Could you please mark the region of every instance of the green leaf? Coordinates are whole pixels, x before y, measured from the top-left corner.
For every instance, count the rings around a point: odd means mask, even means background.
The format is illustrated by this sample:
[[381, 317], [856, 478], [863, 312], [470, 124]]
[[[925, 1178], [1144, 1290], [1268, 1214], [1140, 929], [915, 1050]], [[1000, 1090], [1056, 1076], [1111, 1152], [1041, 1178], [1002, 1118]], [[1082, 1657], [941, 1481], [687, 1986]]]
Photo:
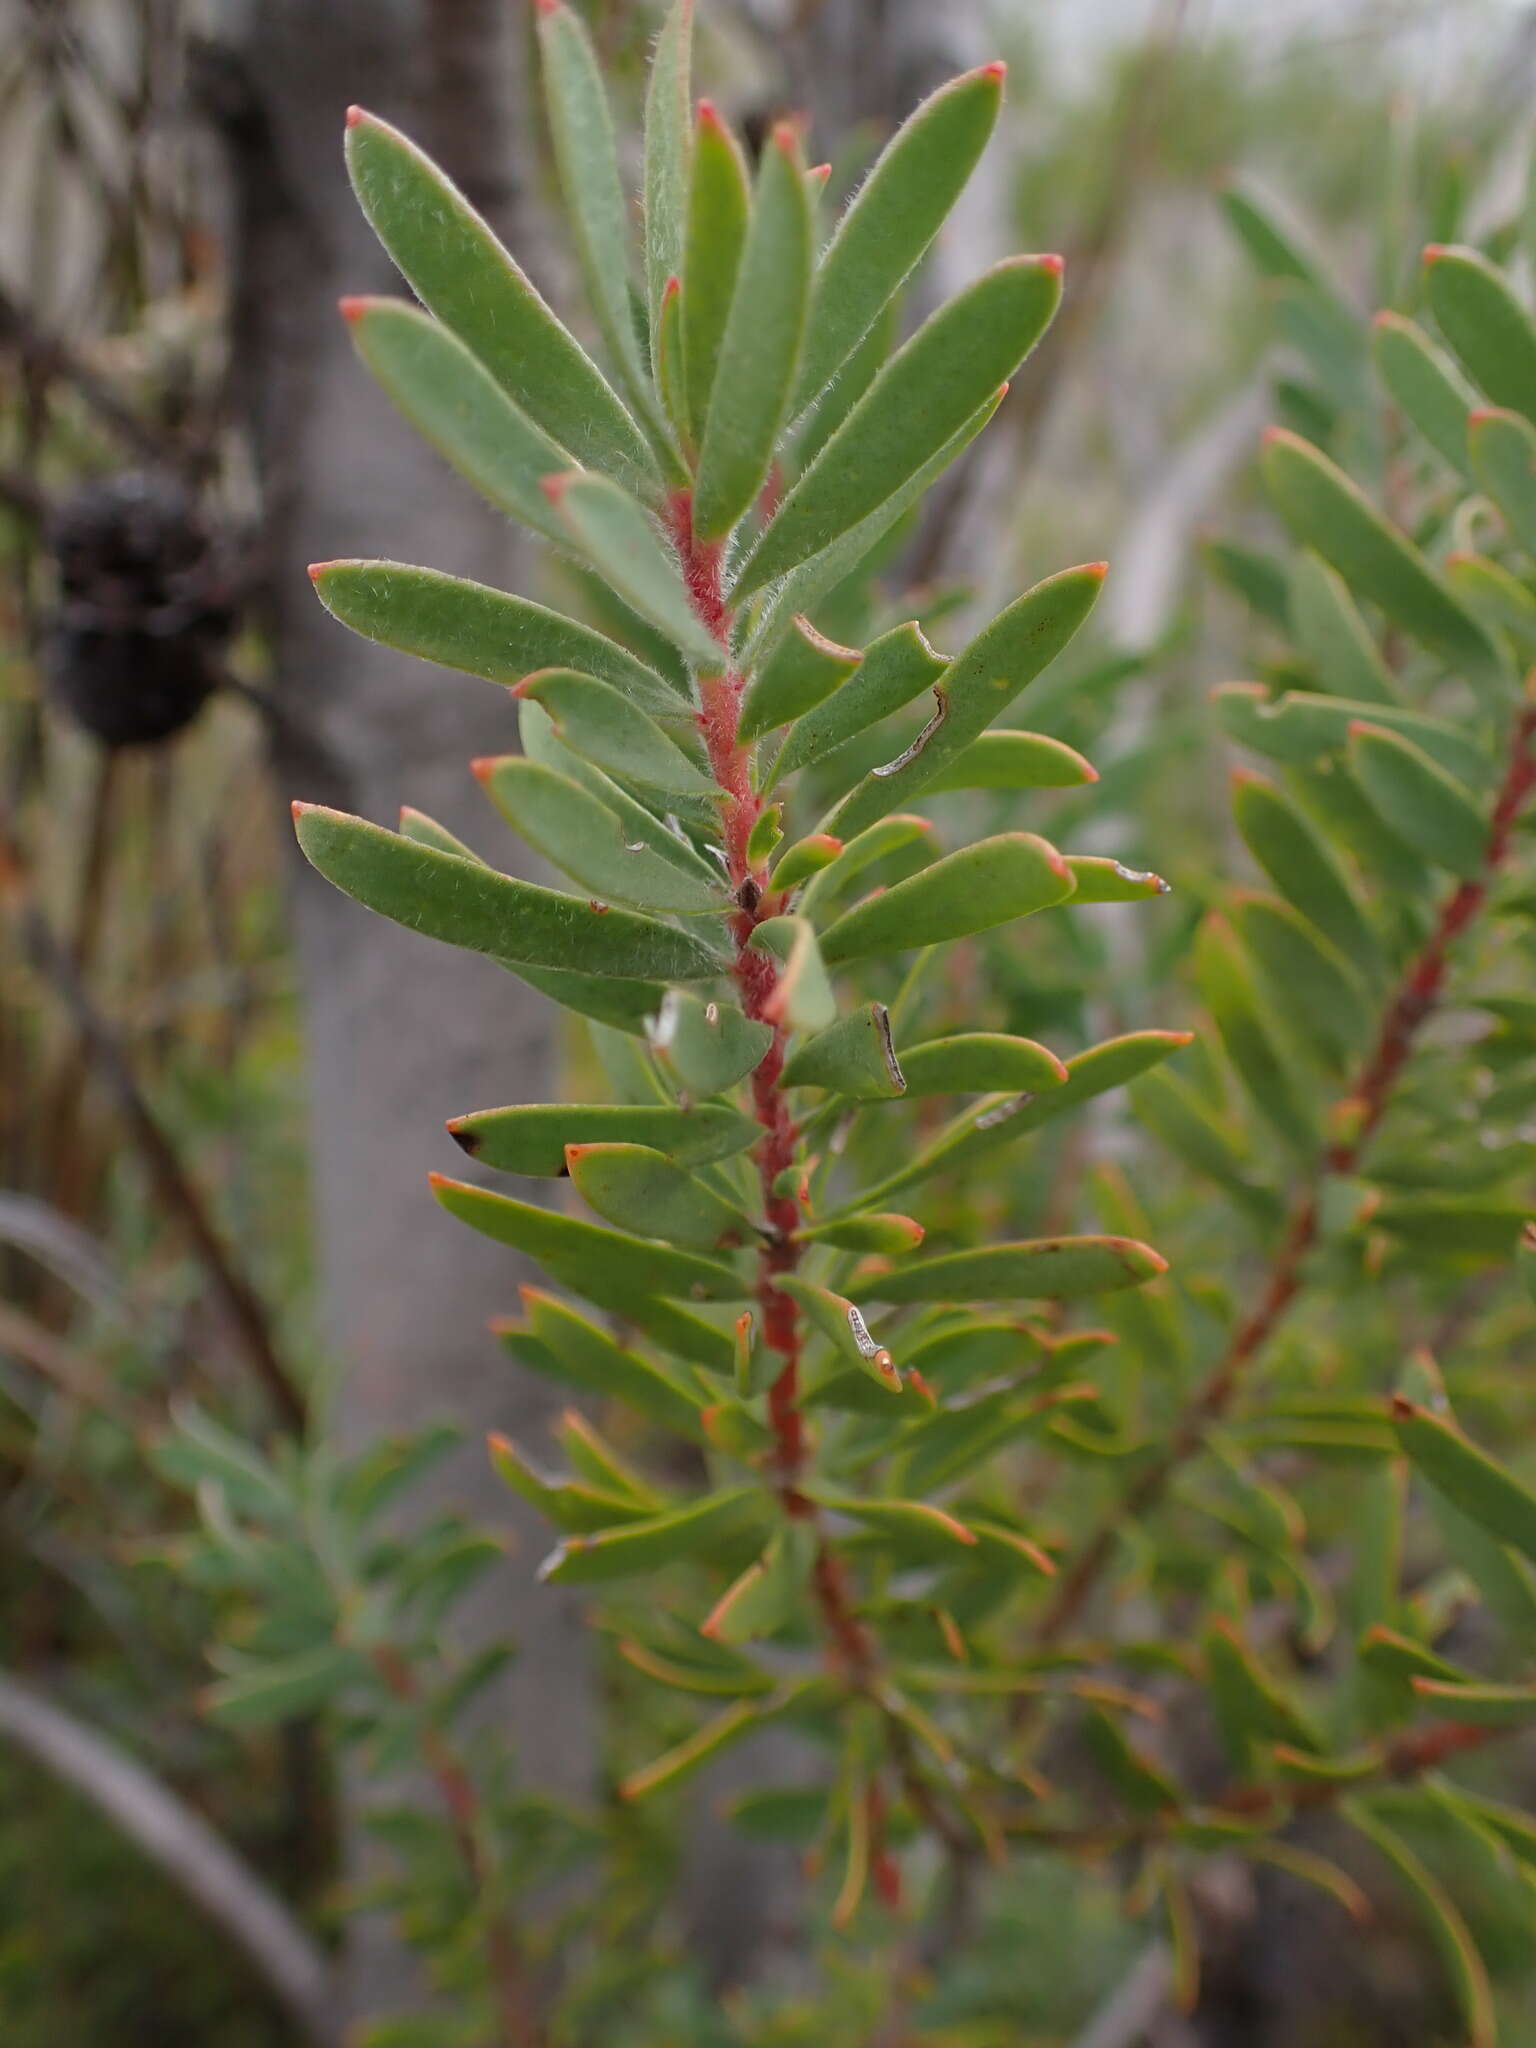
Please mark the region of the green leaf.
[[720, 914], [730, 906], [724, 888], [683, 871], [640, 842], [627, 840], [620, 817], [573, 780], [522, 756], [511, 755], [474, 762], [474, 770], [502, 815], [531, 846], [598, 898], [648, 909], [694, 915]]
[[699, 102], [694, 140], [683, 268], [682, 320], [688, 423], [696, 440], [703, 432], [751, 213], [751, 198], [747, 168], [738, 145], [708, 100]]
[[1500, 563], [1475, 554], [1455, 554], [1446, 559], [1446, 577], [1459, 596], [1487, 622], [1514, 634], [1525, 649], [1536, 640], [1536, 599], [1519, 579]]
[[680, 284], [675, 276], [668, 280], [662, 295], [653, 344], [656, 382], [667, 417], [680, 437], [688, 437], [686, 394], [684, 379], [682, 324], [682, 297]]
[[1485, 1967], [1465, 1923], [1452, 1899], [1408, 1846], [1358, 1799], [1349, 1799], [1341, 1805], [1345, 1818], [1379, 1850], [1417, 1901], [1446, 1966], [1462, 2012], [1467, 2048], [1496, 2048], [1497, 2024], [1493, 1996]]
[[[787, 1294], [804, 1310], [810, 1323], [833, 1347], [832, 1367], [849, 1366], [875, 1384], [881, 1397], [877, 1405], [883, 1413], [888, 1395], [902, 1393], [902, 1382], [887, 1350], [871, 1337], [860, 1311], [847, 1297], [795, 1273], [783, 1273], [774, 1278], [775, 1289]], [[814, 1382], [807, 1390], [808, 1395], [829, 1382]]]
[[1080, 1725], [1087, 1752], [1122, 1805], [1132, 1812], [1150, 1814], [1179, 1809], [1185, 1803], [1179, 1789], [1167, 1773], [1142, 1750], [1131, 1743], [1118, 1722], [1095, 1707], [1085, 1715]]
[[1313, 923], [1350, 961], [1375, 963], [1380, 949], [1344, 870], [1308, 818], [1281, 792], [1259, 778], [1243, 775], [1234, 781], [1233, 806], [1235, 821], [1249, 851], [1285, 899]]
[[1023, 1299], [1071, 1299], [1144, 1283], [1166, 1270], [1167, 1262], [1147, 1246], [1126, 1238], [1091, 1236], [1057, 1238], [984, 1247], [911, 1261], [892, 1271], [870, 1275], [865, 1284], [875, 1298], [896, 1303]]
[[692, 610], [676, 558], [666, 550], [643, 507], [611, 478], [573, 470], [544, 483], [566, 532], [624, 601], [673, 640], [692, 660], [719, 669], [724, 659], [721, 647]]
[[1248, 256], [1263, 277], [1273, 281], [1291, 280], [1328, 290], [1327, 278], [1316, 259], [1304, 251], [1271, 211], [1253, 195], [1233, 186], [1220, 193], [1220, 205]]
[[1062, 901], [1072, 893], [1072, 873], [1055, 849], [1034, 834], [1010, 833], [979, 841], [942, 859], [846, 912], [821, 936], [822, 957], [831, 963], [938, 943], [1002, 924]]
[[1452, 469], [1462, 476], [1468, 475], [1467, 418], [1478, 399], [1452, 363], [1415, 322], [1388, 310], [1376, 314], [1373, 329], [1373, 356], [1379, 377], [1401, 412]]
[[645, 105], [643, 171], [645, 268], [652, 327], [652, 353], [659, 361], [663, 302], [669, 280], [682, 273], [689, 184], [693, 0], [673, 0], [652, 55]]
[[501, 1480], [558, 1529], [582, 1532], [608, 1528], [620, 1521], [643, 1519], [644, 1512], [633, 1499], [597, 1488], [584, 1481], [555, 1479], [539, 1471], [513, 1441], [494, 1432], [486, 1440], [493, 1468]]
[[1292, 1072], [1267, 1021], [1264, 1007], [1227, 923], [1213, 914], [1203, 923], [1195, 943], [1195, 977], [1203, 999], [1210, 1010], [1226, 1054], [1257, 1107], [1291, 1146], [1309, 1158], [1319, 1141], [1313, 1122], [1313, 1103]]
[[644, 397], [645, 375], [631, 310], [628, 208], [619, 169], [616, 140], [601, 71], [584, 23], [562, 0], [543, 0], [534, 12], [551, 134], [569, 227], [591, 305], [610, 356], [637, 397]]
[[490, 230], [443, 174], [397, 130], [361, 110], [352, 110], [347, 131], [347, 161], [355, 192], [376, 234], [423, 303], [457, 334], [524, 413], [577, 461], [613, 471], [646, 490], [656, 487], [657, 465], [633, 419], [591, 360], [561, 324]]
[[519, 727], [525, 756], [588, 791], [620, 819], [624, 843], [638, 841], [697, 883], [702, 880], [719, 889], [722, 879], [720, 866], [610, 775], [560, 739], [546, 710], [531, 697], [523, 697], [519, 706]]
[[933, 827], [928, 820], [912, 814], [896, 814], [886, 817], [845, 844], [831, 838], [831, 843], [842, 849], [812, 881], [801, 898], [801, 911], [814, 919], [832, 916], [835, 907], [849, 892], [852, 884], [867, 868], [906, 849], [912, 849], [909, 859], [921, 864], [932, 859], [935, 844]]
[[1070, 900], [1072, 906], [1145, 900], [1170, 893], [1170, 885], [1160, 875], [1130, 867], [1117, 860], [1104, 857], [1069, 855], [1064, 857], [1074, 884]]
[[555, 1583], [590, 1583], [637, 1575], [686, 1558], [714, 1561], [721, 1538], [741, 1532], [762, 1512], [762, 1497], [756, 1489], [743, 1488], [714, 1494], [684, 1508], [585, 1536], [568, 1537], [540, 1568], [540, 1579]]
[[569, 667], [608, 681], [636, 702], [664, 715], [678, 711], [679, 695], [634, 656], [597, 632], [525, 599], [428, 569], [385, 562], [358, 560], [321, 564], [310, 572], [323, 605], [342, 623], [362, 635], [397, 649], [508, 686], [539, 669]]
[[801, 1042], [783, 1069], [784, 1086], [812, 1086], [833, 1091], [852, 1100], [867, 1101], [890, 1099], [903, 1095], [907, 1085], [892, 1043], [888, 1013], [883, 1004], [872, 1002], [839, 1019], [825, 1031]]
[[703, 1103], [683, 1108], [669, 1103], [626, 1104], [576, 1103], [519, 1105], [470, 1113], [448, 1120], [447, 1129], [457, 1144], [477, 1161], [496, 1170], [546, 1178], [566, 1173], [565, 1146], [573, 1143], [618, 1142], [648, 1145], [683, 1167], [708, 1163], [740, 1153], [762, 1136], [757, 1123], [730, 1107]]
[[863, 660], [862, 653], [824, 638], [804, 615], [796, 615], [790, 631], [763, 667], [751, 677], [743, 697], [737, 735], [743, 744], [808, 713], [848, 682]]
[[1314, 447], [1288, 431], [1274, 427], [1266, 432], [1262, 465], [1269, 494], [1299, 542], [1313, 548], [1341, 574], [1346, 582], [1453, 667], [1466, 667], [1481, 675], [1497, 670], [1497, 658], [1486, 634], [1410, 543], [1382, 517], [1350, 479]]
[[1428, 859], [1464, 879], [1474, 879], [1484, 872], [1489, 829], [1478, 807], [1463, 786], [1404, 735], [1361, 721], [1352, 726], [1349, 750], [1350, 766], [1373, 807], [1391, 830]]
[[658, 723], [614, 686], [567, 668], [549, 668], [527, 676], [517, 687], [518, 698], [539, 704], [548, 714], [555, 734], [568, 748], [611, 774], [663, 790], [696, 793], [713, 792], [714, 782], [676, 743]]
[[1218, 1619], [1206, 1633], [1203, 1644], [1207, 1681], [1221, 1732], [1235, 1764], [1246, 1769], [1254, 1744], [1281, 1743], [1304, 1752], [1318, 1752], [1323, 1748], [1310, 1724], [1254, 1656], [1229, 1621]]
[[906, 705], [945, 674], [950, 663], [932, 647], [914, 621], [890, 629], [870, 644], [848, 681], [798, 717], [765, 787], [814, 763], [851, 738]]
[[1215, 539], [1206, 542], [1204, 551], [1210, 567], [1260, 617], [1285, 629], [1288, 623], [1288, 585], [1284, 567], [1274, 555], [1231, 540]]
[[746, 1700], [731, 1706], [644, 1768], [629, 1775], [617, 1786], [619, 1797], [626, 1802], [637, 1801], [662, 1788], [679, 1784], [735, 1742], [750, 1733], [763, 1717], [761, 1708]]
[[1243, 893], [1233, 897], [1229, 911], [1242, 946], [1257, 968], [1270, 1008], [1276, 1015], [1292, 1017], [1301, 1036], [1317, 1042], [1337, 1072], [1360, 1051], [1373, 1022], [1367, 991], [1345, 956], [1289, 905], [1273, 898]]
[[766, 952], [780, 963], [774, 989], [763, 1006], [763, 1016], [771, 1023], [782, 1023], [797, 1031], [823, 1031], [836, 1017], [836, 1004], [817, 937], [809, 921], [802, 916], [782, 915], [764, 921], [753, 930], [749, 943], [756, 950]]
[[957, 1546], [972, 1548], [978, 1539], [960, 1519], [934, 1504], [923, 1501], [872, 1499], [816, 1487], [806, 1489], [822, 1508], [856, 1521], [885, 1539], [897, 1557], [920, 1563], [952, 1563]]
[[1522, 1726], [1536, 1721], [1536, 1686], [1499, 1684], [1443, 1678], [1427, 1673], [1413, 1676], [1412, 1688], [1418, 1702], [1432, 1713], [1477, 1726]]
[[812, 833], [795, 842], [774, 863], [769, 880], [769, 889], [775, 891], [793, 891], [838, 859], [843, 850], [842, 842], [828, 834]]
[[999, 264], [937, 311], [882, 369], [873, 384], [791, 490], [768, 527], [748, 551], [732, 581], [731, 598], [737, 603], [821, 550], [875, 512], [965, 425], [972, 415], [1005, 383], [1048, 326], [1061, 294], [1060, 258], [1015, 258]]
[[693, 531], [704, 543], [722, 540], [755, 502], [769, 474], [800, 361], [814, 257], [811, 212], [797, 136], [791, 125], [779, 124], [763, 150], [750, 223], [741, 254], [703, 430], [692, 504]]
[[804, 1603], [818, 1545], [814, 1530], [805, 1520], [787, 1521], [770, 1542], [766, 1550], [725, 1593], [700, 1628], [700, 1633], [712, 1641], [736, 1645], [770, 1636], [798, 1617]]
[[206, 1713], [225, 1726], [235, 1728], [265, 1727], [333, 1706], [338, 1696], [367, 1675], [368, 1667], [359, 1652], [340, 1645], [326, 1643], [288, 1657], [258, 1663], [207, 1688], [201, 1699]]
[[995, 1033], [958, 1033], [909, 1048], [901, 1054], [908, 1092], [915, 1097], [952, 1093], [978, 1093], [1049, 1090], [1061, 1087], [1068, 1081], [1068, 1068], [1056, 1055], [1032, 1040]]
[[584, 1200], [603, 1218], [633, 1233], [700, 1250], [713, 1249], [729, 1236], [738, 1240], [749, 1233], [742, 1213], [662, 1153], [638, 1143], [598, 1141], [568, 1144], [566, 1158], [571, 1179]]
[[923, 1228], [911, 1217], [894, 1212], [863, 1212], [834, 1217], [825, 1222], [805, 1225], [795, 1234], [802, 1243], [827, 1244], [841, 1249], [892, 1257], [904, 1256], [923, 1242]]
[[1136, 1118], [1178, 1157], [1233, 1196], [1236, 1202], [1269, 1228], [1279, 1221], [1280, 1205], [1275, 1195], [1252, 1180], [1252, 1163], [1241, 1134], [1215, 1115], [1206, 1100], [1193, 1088], [1177, 1077], [1155, 1071], [1133, 1083], [1132, 1105]]
[[1002, 99], [1003, 66], [991, 64], [950, 81], [922, 103], [892, 137], [842, 218], [819, 266], [808, 338], [796, 401], [797, 409], [814, 399], [842, 366], [924, 254], [965, 185], [992, 132]]
[[1474, 477], [1505, 517], [1515, 542], [1529, 555], [1536, 554], [1536, 431], [1517, 413], [1487, 409], [1472, 413], [1468, 427], [1467, 440]]
[[773, 1041], [772, 1025], [746, 1017], [739, 1008], [725, 1001], [707, 1003], [688, 992], [673, 990], [668, 992], [653, 1035], [654, 1050], [669, 1064], [682, 1087], [694, 1098], [713, 1096], [742, 1078], [757, 1066]]
[[435, 1199], [450, 1213], [487, 1236], [542, 1261], [557, 1278], [600, 1303], [605, 1292], [632, 1292], [642, 1297], [665, 1296], [705, 1300], [740, 1300], [750, 1288], [728, 1264], [557, 1213], [435, 1174], [429, 1178]]
[[[1035, 586], [996, 616], [957, 656], [936, 684], [942, 717], [906, 755], [865, 777], [837, 809], [826, 828], [847, 841], [890, 811], [902, 809], [971, 746], [1072, 639], [1099, 596], [1105, 571], [1103, 563], [1065, 570]], [[851, 687], [857, 687], [874, 656], [873, 646], [866, 654], [865, 669]]]
[[1126, 1083], [1191, 1042], [1192, 1033], [1153, 1031], [1134, 1032], [1102, 1043], [1066, 1061], [1069, 1076], [1065, 1085], [1035, 1095], [991, 1095], [966, 1110], [903, 1166], [863, 1192], [865, 1201], [882, 1200], [941, 1169], [967, 1165], [988, 1151], [1010, 1143], [1090, 1099]]
[[926, 785], [932, 794], [962, 790], [1078, 787], [1096, 782], [1099, 774], [1083, 756], [1062, 741], [1021, 730], [985, 732], [961, 752]]
[[1309, 547], [1299, 551], [1291, 572], [1289, 599], [1290, 628], [1298, 649], [1314, 667], [1320, 687], [1333, 695], [1383, 703], [1394, 703], [1397, 695], [1388, 670], [1342, 576]]
[[489, 501], [548, 539], [562, 536], [540, 480], [568, 463], [566, 451], [534, 424], [451, 329], [416, 308], [390, 299], [354, 298], [341, 302], [359, 355], [409, 422]]
[[536, 1372], [598, 1398], [620, 1400], [656, 1424], [698, 1441], [703, 1436], [698, 1417], [703, 1400], [650, 1360], [618, 1344], [612, 1336], [556, 1298], [534, 1287], [520, 1290], [528, 1323], [527, 1331], [509, 1322], [492, 1323], [493, 1330], [507, 1352]]
[[755, 665], [773, 648], [796, 614], [813, 612], [820, 599], [867, 563], [887, 538], [949, 466], [985, 428], [1002, 402], [1004, 387], [997, 388], [954, 435], [896, 491], [842, 537], [784, 577], [758, 607], [742, 656], [747, 666]]
[[1220, 721], [1231, 738], [1256, 752], [1288, 764], [1308, 765], [1347, 746], [1350, 729], [1359, 719], [1404, 735], [1469, 787], [1480, 784], [1487, 778], [1487, 754], [1460, 729], [1446, 722], [1384, 704], [1326, 696], [1308, 690], [1267, 698], [1261, 684], [1232, 683], [1219, 686], [1214, 695]]
[[1470, 376], [1495, 406], [1511, 408], [1536, 422], [1536, 330], [1503, 274], [1477, 252], [1469, 248], [1432, 246], [1424, 251], [1424, 282], [1426, 297], [1437, 324]]
[[1400, 1445], [1418, 1473], [1465, 1516], [1526, 1557], [1536, 1562], [1536, 1496], [1509, 1472], [1470, 1441], [1457, 1427], [1399, 1394], [1392, 1399], [1392, 1420]]
[[297, 836], [307, 858], [326, 879], [367, 907], [424, 934], [513, 964], [615, 976], [685, 980], [710, 978], [723, 970], [724, 960], [688, 934], [634, 912], [597, 908], [586, 900], [503, 875], [479, 863], [462, 860], [322, 806], [300, 805], [295, 808]]

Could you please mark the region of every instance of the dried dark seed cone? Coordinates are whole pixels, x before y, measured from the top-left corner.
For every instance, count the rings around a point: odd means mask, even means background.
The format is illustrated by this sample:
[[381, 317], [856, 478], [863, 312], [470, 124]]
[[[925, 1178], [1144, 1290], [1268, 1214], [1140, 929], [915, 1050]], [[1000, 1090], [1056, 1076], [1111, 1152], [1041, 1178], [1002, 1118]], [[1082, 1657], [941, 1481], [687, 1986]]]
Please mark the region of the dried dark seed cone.
[[46, 646], [46, 676], [53, 702], [108, 747], [160, 744], [191, 722], [217, 684], [217, 656], [232, 627], [232, 611], [222, 590], [216, 552], [188, 491], [172, 478], [147, 473], [125, 473], [88, 484], [59, 506], [50, 533], [58, 568], [59, 600]]

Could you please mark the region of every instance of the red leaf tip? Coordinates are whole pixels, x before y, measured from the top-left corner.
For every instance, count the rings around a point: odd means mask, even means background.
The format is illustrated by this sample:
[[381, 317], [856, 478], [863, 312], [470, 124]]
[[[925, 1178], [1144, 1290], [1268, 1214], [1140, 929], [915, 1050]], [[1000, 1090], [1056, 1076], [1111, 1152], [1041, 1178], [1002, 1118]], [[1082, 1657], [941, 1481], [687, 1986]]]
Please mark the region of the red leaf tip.
[[980, 76], [997, 80], [1001, 83], [1007, 76], [1007, 64], [1001, 60], [995, 60], [980, 68]]
[[1034, 258], [1037, 266], [1048, 273], [1058, 276], [1063, 274], [1065, 267], [1065, 259], [1059, 253], [1045, 253]]
[[1422, 255], [1422, 262], [1427, 265], [1440, 260], [1451, 253], [1449, 246], [1433, 243], [1425, 246]]
[[830, 161], [811, 167], [807, 174], [808, 179], [813, 180], [820, 186], [825, 186], [830, 176], [832, 167]]
[[716, 105], [711, 99], [701, 98], [697, 103], [697, 118], [700, 124], [716, 130], [723, 130], [724, 125]]
[[1467, 417], [1469, 425], [1478, 425], [1499, 416], [1500, 409], [1495, 407], [1481, 406], [1470, 410]]
[[366, 112], [362, 107], [354, 104], [347, 108], [345, 116], [345, 126], [349, 129], [354, 128], [366, 118]]
[[570, 481], [570, 472], [559, 472], [540, 478], [540, 487], [552, 504], [558, 506]]
[[535, 0], [536, 10], [541, 17], [548, 17], [558, 10], [559, 0]]
[[302, 800], [295, 799], [291, 803], [290, 809], [293, 820], [297, 822], [305, 812], [315, 807]]
[[483, 784], [489, 780], [497, 764], [497, 757], [477, 757], [470, 762], [471, 773]]
[[681, 289], [680, 278], [675, 273], [668, 276], [663, 289], [662, 299], [664, 304], [668, 303], [677, 296]]
[[785, 156], [793, 155], [799, 145], [799, 132], [795, 123], [789, 120], [784, 120], [775, 124], [772, 133], [772, 144]]
[[369, 301], [365, 296], [342, 296], [337, 303], [337, 309], [343, 319], [349, 324], [353, 324], [360, 319], [367, 308]]
[[312, 582], [317, 582], [329, 564], [321, 562], [317, 562], [307, 565], [306, 573]]

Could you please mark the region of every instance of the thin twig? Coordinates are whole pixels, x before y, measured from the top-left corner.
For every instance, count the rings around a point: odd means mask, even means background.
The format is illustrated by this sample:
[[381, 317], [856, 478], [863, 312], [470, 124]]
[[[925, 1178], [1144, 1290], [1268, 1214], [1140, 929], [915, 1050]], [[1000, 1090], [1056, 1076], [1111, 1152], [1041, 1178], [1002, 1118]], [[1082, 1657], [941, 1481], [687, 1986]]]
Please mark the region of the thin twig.
[[1160, 1456], [1143, 1470], [1095, 1528], [1038, 1621], [1032, 1639], [1037, 1646], [1051, 1646], [1076, 1622], [1115, 1552], [1123, 1529], [1159, 1501], [1172, 1477], [1201, 1446], [1210, 1427], [1228, 1408], [1256, 1357], [1264, 1350], [1300, 1289], [1302, 1265], [1318, 1238], [1321, 1186], [1328, 1176], [1353, 1174], [1381, 1120], [1421, 1028], [1441, 996], [1451, 947], [1484, 907], [1491, 884], [1506, 859], [1515, 822], [1536, 785], [1536, 761], [1531, 750], [1536, 731], [1536, 707], [1528, 699], [1513, 723], [1505, 774], [1489, 820], [1489, 834], [1480, 875], [1459, 884], [1442, 907], [1431, 936], [1401, 980], [1384, 1010], [1374, 1049], [1326, 1126], [1349, 1132], [1331, 1145], [1294, 1196], [1281, 1239], [1255, 1308], [1239, 1326], [1222, 1358], [1182, 1411]]

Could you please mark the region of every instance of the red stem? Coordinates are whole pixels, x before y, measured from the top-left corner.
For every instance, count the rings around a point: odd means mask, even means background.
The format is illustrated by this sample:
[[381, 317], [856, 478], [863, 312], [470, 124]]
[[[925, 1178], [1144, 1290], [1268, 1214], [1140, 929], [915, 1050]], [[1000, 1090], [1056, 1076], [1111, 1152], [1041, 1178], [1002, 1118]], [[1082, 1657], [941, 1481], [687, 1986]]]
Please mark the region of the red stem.
[[[764, 805], [752, 786], [750, 752], [737, 738], [744, 678], [728, 664], [732, 616], [722, 591], [722, 546], [694, 539], [690, 493], [681, 489], [669, 501], [671, 533], [695, 613], [721, 646], [722, 671], [702, 678], [698, 725], [722, 800], [722, 825], [728, 875], [738, 906], [729, 919], [734, 948], [732, 971], [746, 1016], [772, 1024], [772, 1041], [751, 1077], [753, 1109], [763, 1134], [755, 1150], [768, 1237], [759, 1254], [757, 1297], [766, 1345], [782, 1362], [768, 1392], [768, 1416], [774, 1439], [773, 1464], [785, 1513], [799, 1519], [814, 1519], [814, 1508], [797, 1487], [808, 1449], [798, 1403], [801, 1336], [797, 1304], [774, 1283], [797, 1268], [801, 1214], [797, 1193], [776, 1191], [794, 1163], [800, 1134], [781, 1083], [786, 1043], [785, 1026], [770, 1012], [779, 972], [771, 955], [750, 944], [757, 927], [783, 910], [783, 897], [768, 892], [766, 864], [749, 862], [747, 845]], [[831, 1648], [854, 1682], [867, 1683], [875, 1665], [873, 1646], [850, 1605], [839, 1560], [824, 1540], [818, 1552], [812, 1580]]]
[[1514, 824], [1536, 785], [1536, 761], [1530, 749], [1536, 733], [1536, 705], [1527, 705], [1513, 723], [1505, 775], [1492, 813], [1481, 873], [1460, 883], [1443, 905], [1430, 938], [1411, 964], [1385, 1010], [1376, 1045], [1334, 1118], [1350, 1132], [1330, 1147], [1295, 1200], [1257, 1304], [1235, 1333], [1226, 1353], [1183, 1410], [1161, 1457], [1145, 1470], [1095, 1530], [1037, 1624], [1034, 1639], [1039, 1646], [1054, 1643], [1077, 1618], [1114, 1553], [1123, 1524], [1150, 1509], [1232, 1400], [1249, 1365], [1267, 1344], [1300, 1289], [1302, 1264], [1316, 1241], [1319, 1224], [1319, 1183], [1328, 1175], [1354, 1172], [1390, 1101], [1391, 1094], [1420, 1029], [1441, 996], [1450, 949], [1485, 904], [1490, 885], [1506, 859]]

